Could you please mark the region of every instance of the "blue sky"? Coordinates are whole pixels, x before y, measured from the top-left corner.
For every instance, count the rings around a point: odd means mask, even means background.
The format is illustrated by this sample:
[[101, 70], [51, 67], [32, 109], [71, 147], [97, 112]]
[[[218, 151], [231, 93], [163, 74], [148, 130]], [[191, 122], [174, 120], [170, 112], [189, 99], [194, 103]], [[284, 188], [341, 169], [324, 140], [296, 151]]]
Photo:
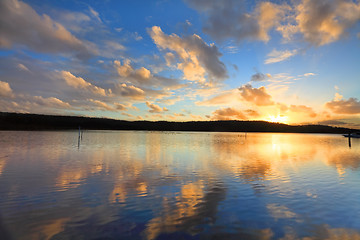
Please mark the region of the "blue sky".
[[253, 1], [216, 0], [153, 1], [32, 1], [4, 0], [0, 2], [0, 111], [91, 116], [130, 120], [162, 120], [177, 121], [200, 120], [262, 120], [295, 124], [318, 123], [359, 128], [360, 104], [359, 74], [360, 36], [360, 1], [346, 0]]

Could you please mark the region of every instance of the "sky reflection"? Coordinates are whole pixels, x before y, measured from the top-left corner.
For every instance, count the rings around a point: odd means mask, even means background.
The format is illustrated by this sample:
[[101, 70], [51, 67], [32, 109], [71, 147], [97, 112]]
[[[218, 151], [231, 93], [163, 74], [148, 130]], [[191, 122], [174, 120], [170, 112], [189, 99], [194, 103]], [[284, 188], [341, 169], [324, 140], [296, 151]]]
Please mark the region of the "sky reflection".
[[0, 146], [3, 150], [0, 160], [0, 220], [1, 234], [7, 234], [15, 239], [57, 239], [114, 237], [144, 239], [215, 237], [233, 239], [244, 237], [248, 239], [358, 239], [360, 228], [360, 193], [359, 189], [360, 141], [354, 140], [350, 149], [346, 139], [338, 135], [248, 133], [245, 138], [244, 133], [186, 133], [85, 131], [79, 150], [77, 146], [77, 132], [1, 132]]

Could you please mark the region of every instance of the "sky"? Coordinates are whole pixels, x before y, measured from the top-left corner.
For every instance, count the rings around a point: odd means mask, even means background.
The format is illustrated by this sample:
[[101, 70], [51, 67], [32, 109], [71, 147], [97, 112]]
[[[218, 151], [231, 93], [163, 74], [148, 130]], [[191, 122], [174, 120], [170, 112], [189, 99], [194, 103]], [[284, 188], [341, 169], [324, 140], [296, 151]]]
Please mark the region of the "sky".
[[335, 126], [360, 128], [360, 0], [276, 0], [272, 1], [208, 0], [156, 0], [152, 1], [128, 0], [119, 1], [113, 0], [100, 1], [0, 0], [0, 112], [13, 112], [100, 117], [128, 120], [206, 121], [211, 120], [261, 120], [291, 124], [323, 124]]

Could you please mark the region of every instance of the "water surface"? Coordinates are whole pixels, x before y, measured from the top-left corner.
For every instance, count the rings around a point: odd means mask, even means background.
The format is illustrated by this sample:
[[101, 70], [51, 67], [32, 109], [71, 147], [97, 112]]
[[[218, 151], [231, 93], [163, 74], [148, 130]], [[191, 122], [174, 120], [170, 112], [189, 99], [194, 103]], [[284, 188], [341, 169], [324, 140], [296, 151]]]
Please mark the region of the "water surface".
[[76, 131], [50, 132], [20, 132], [2, 131], [0, 137], [0, 238], [9, 239], [230, 239], [360, 239], [360, 139], [352, 139], [350, 148], [348, 140], [340, 135], [260, 133], [215, 133], [169, 132], [99, 131], [85, 131], [80, 141]]

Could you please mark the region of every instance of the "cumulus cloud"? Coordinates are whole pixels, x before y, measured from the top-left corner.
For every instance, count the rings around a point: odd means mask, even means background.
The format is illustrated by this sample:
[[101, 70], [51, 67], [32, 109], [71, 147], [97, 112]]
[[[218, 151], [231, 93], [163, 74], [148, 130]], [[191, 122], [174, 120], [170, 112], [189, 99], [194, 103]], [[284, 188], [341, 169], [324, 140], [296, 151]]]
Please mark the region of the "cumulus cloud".
[[0, 97], [4, 97], [9, 98], [13, 97], [13, 92], [9, 84], [9, 83], [1, 81], [0, 82]]
[[308, 116], [313, 118], [317, 116], [317, 115], [311, 107], [308, 107], [304, 105], [291, 105], [289, 109], [292, 112], [299, 113], [303, 113], [308, 115]]
[[258, 81], [264, 81], [272, 77], [270, 74], [265, 74], [258, 72], [257, 73], [251, 76], [251, 81], [255, 82]]
[[145, 91], [137, 87], [123, 83], [115, 86], [114, 91], [115, 94], [119, 94], [122, 96], [127, 97], [138, 100], [141, 99], [143, 99], [145, 96]]
[[335, 0], [337, 1], [329, 0], [320, 1], [308, 0], [304, 0], [296, 7], [297, 13], [296, 20], [298, 25], [299, 31], [304, 35], [304, 39], [317, 46], [324, 45], [338, 40], [346, 31], [350, 27], [360, 20], [360, 4], [350, 0]]
[[0, 3], [0, 48], [9, 48], [14, 44], [18, 44], [26, 46], [31, 49], [39, 52], [54, 53], [76, 53], [77, 57], [82, 58], [89, 58], [92, 54], [83, 42], [70, 33], [63, 25], [51, 19], [48, 15], [44, 14], [41, 16], [27, 4], [21, 1], [15, 0], [2, 0]]
[[333, 112], [339, 114], [360, 114], [360, 101], [356, 98], [350, 98], [347, 100], [335, 99], [326, 103], [325, 106], [331, 110]]
[[231, 0], [220, 1], [214, 0], [210, 0], [206, 1], [202, 0], [188, 0], [189, 5], [205, 15], [204, 26], [203, 31], [216, 39], [221, 41], [230, 38], [240, 41], [245, 39], [256, 40], [260, 40], [266, 42], [270, 39], [268, 32], [274, 27], [278, 25], [288, 6], [275, 4], [270, 2], [259, 2], [252, 12], [247, 12], [243, 1]]
[[168, 111], [168, 109], [164, 107], [162, 108], [159, 106], [155, 104], [149, 103], [151, 102], [146, 102], [146, 105], [150, 108], [149, 112], [152, 113], [160, 113], [166, 111]]
[[[224, 63], [219, 60], [221, 54], [218, 49], [214, 44], [207, 45], [201, 38], [201, 37], [195, 34], [187, 37], [182, 38], [175, 34], [168, 35], [163, 32], [159, 26], [153, 26], [148, 32], [156, 45], [161, 49], [165, 50], [167, 49], [176, 54], [177, 58], [181, 61], [177, 64], [177, 68], [183, 72], [185, 79], [192, 81], [205, 82], [205, 77], [208, 76], [211, 81], [222, 80], [227, 78], [227, 71]], [[167, 55], [167, 61], [170, 62], [169, 59], [169, 55]]]
[[291, 51], [289, 50], [279, 51], [275, 49], [274, 50], [270, 52], [265, 60], [265, 64], [277, 63], [278, 62], [284, 61], [297, 54], [298, 52], [299, 51], [295, 49]]
[[141, 82], [149, 80], [152, 76], [151, 72], [147, 69], [143, 67], [140, 68], [135, 70], [130, 64], [132, 62], [129, 60], [125, 60], [122, 65], [121, 62], [119, 60], [115, 60], [114, 63], [114, 65], [118, 73], [121, 77], [130, 78], [132, 78], [139, 82]]
[[241, 97], [245, 100], [254, 104], [258, 106], [265, 106], [274, 105], [274, 103], [271, 96], [267, 93], [266, 89], [264, 86], [257, 88], [253, 88], [251, 84], [247, 84], [238, 88]]
[[92, 84], [84, 80], [83, 78], [74, 76], [74, 75], [67, 71], [61, 71], [60, 73], [62, 77], [68, 85], [76, 89], [83, 89], [93, 93], [97, 95], [106, 96], [106, 92], [105, 89], [95, 86]]

